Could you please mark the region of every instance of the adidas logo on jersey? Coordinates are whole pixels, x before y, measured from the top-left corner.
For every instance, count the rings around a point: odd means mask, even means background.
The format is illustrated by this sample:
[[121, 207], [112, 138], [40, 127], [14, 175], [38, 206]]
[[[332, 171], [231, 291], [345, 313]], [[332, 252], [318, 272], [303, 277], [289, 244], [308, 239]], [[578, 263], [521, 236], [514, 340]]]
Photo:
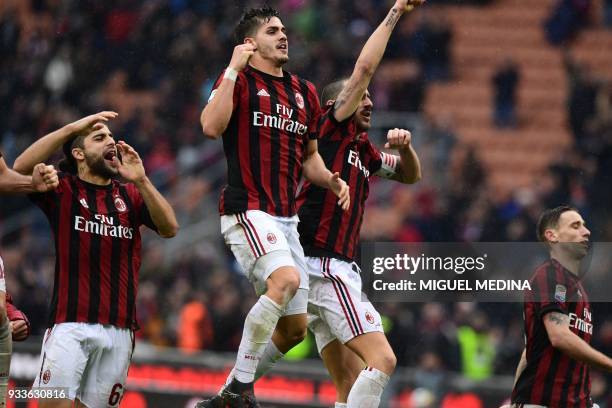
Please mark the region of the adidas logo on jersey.
[[82, 206], [87, 209], [89, 209], [89, 207], [85, 199], [86, 198], [81, 198], [79, 201]]
[[265, 97], [270, 97], [269, 93], [264, 89], [261, 89], [257, 94], [258, 96]]

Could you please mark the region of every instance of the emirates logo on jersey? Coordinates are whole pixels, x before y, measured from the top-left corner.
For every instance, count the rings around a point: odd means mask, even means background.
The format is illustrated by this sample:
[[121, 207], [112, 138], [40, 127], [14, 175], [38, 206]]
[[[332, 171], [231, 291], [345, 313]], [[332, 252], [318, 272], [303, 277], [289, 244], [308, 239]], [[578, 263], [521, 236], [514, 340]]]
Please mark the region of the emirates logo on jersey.
[[275, 244], [277, 241], [277, 239], [274, 233], [268, 233], [267, 235], [267, 239], [270, 244]]
[[373, 316], [368, 310], [365, 314], [366, 319], [368, 323], [373, 324], [375, 323], [375, 321]]
[[48, 384], [51, 378], [51, 371], [48, 369], [43, 373], [42, 380], [44, 384]]
[[303, 109], [305, 105], [303, 95], [302, 97], [301, 93], [297, 92], [295, 95], [296, 102], [299, 108], [302, 109]]
[[125, 212], [127, 209], [127, 207], [125, 203], [122, 198], [117, 196], [114, 200], [114, 204], [117, 210], [121, 212]]

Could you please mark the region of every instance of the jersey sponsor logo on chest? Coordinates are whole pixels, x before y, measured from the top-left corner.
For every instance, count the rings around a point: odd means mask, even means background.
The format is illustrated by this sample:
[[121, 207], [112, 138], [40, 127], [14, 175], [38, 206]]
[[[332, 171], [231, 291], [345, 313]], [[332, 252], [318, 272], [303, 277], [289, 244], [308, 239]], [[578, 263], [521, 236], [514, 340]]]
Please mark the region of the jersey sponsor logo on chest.
[[570, 327], [588, 334], [592, 335], [593, 330], [592, 317], [591, 312], [587, 308], [583, 308], [583, 316], [579, 317], [576, 313], [569, 313], [569, 325]]
[[253, 126], [260, 127], [265, 127], [283, 130], [287, 132], [295, 133], [303, 136], [307, 131], [308, 127], [297, 120], [293, 120], [292, 118], [295, 112], [294, 109], [280, 103], [272, 107], [273, 114], [268, 114], [258, 111], [253, 111]]
[[349, 151], [348, 159], [348, 163], [351, 165], [356, 167], [363, 172], [366, 178], [369, 178], [370, 173], [369, 171], [362, 163], [357, 152], [353, 150]]
[[75, 216], [74, 223], [74, 229], [78, 231], [98, 235], [109, 237], [118, 238], [133, 239], [133, 228], [121, 225], [120, 223], [115, 224], [115, 217], [102, 214], [93, 214], [93, 220], [89, 220], [82, 216]]

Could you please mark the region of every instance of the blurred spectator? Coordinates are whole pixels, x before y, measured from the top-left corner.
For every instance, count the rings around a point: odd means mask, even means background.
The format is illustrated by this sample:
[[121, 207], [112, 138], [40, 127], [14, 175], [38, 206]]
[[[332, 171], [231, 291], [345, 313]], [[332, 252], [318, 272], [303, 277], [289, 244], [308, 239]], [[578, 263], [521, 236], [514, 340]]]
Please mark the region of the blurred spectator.
[[492, 78], [492, 84], [494, 88], [494, 116], [493, 120], [495, 125], [501, 128], [517, 126], [517, 91], [520, 79], [519, 68], [515, 62], [507, 57], [497, 69]]
[[553, 10], [550, 17], [545, 23], [546, 36], [549, 42], [554, 45], [561, 45], [572, 39], [580, 29], [586, 26], [589, 21], [589, 15], [591, 4], [591, 0], [559, 0], [557, 5]]
[[467, 378], [474, 380], [483, 380], [488, 378], [493, 374], [496, 350], [489, 332], [488, 318], [483, 312], [475, 311], [470, 317], [468, 325], [461, 326], [457, 330], [457, 337], [461, 354], [462, 370], [462, 374]]
[[568, 52], [564, 52], [564, 56], [563, 60], [569, 84], [568, 109], [569, 124], [578, 147], [582, 147], [588, 121], [592, 119], [596, 112], [596, 103], [598, 87], [596, 80], [587, 65], [577, 63]]
[[207, 349], [213, 344], [214, 334], [211, 318], [206, 305], [207, 296], [203, 291], [197, 291], [190, 302], [184, 305], [180, 312], [177, 339], [177, 347], [186, 352], [194, 352]]

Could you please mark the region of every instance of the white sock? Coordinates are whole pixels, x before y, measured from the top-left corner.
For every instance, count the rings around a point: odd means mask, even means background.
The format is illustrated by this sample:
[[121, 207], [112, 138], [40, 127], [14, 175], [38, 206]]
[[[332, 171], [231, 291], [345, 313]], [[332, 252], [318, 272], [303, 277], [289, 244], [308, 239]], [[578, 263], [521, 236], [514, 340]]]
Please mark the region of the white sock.
[[348, 408], [348, 407], [347, 403], [335, 402], [335, 404], [334, 408]]
[[242, 337], [238, 352], [236, 363], [233, 371], [236, 379], [242, 383], [249, 383], [254, 381], [256, 368], [267, 345], [271, 340], [272, 335], [277, 323], [283, 312], [283, 308], [263, 294], [249, 312], [246, 318]]
[[9, 378], [10, 365], [12, 348], [12, 342], [8, 319], [6, 319], [4, 324], [0, 328], [0, 407], [4, 408], [6, 405], [6, 395]]
[[255, 377], [255, 381], [256, 381], [272, 369], [277, 362], [284, 357], [284, 353], [280, 352], [272, 340], [267, 344], [267, 345], [256, 369]]
[[347, 400], [347, 406], [351, 408], [377, 408], [380, 403], [381, 396], [386, 385], [388, 384], [390, 377], [381, 371], [367, 366], [360, 374], [350, 390]]

